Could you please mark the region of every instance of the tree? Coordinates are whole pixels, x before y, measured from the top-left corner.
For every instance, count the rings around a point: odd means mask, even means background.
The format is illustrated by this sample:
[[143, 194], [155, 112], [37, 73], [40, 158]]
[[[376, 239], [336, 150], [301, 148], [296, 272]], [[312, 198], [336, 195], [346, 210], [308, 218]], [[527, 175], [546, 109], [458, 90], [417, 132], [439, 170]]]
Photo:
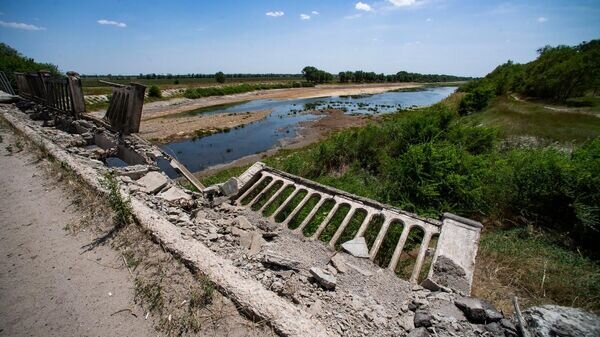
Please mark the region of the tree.
[[224, 83], [225, 81], [225, 74], [222, 72], [220, 71], [215, 74], [215, 78], [218, 83]]

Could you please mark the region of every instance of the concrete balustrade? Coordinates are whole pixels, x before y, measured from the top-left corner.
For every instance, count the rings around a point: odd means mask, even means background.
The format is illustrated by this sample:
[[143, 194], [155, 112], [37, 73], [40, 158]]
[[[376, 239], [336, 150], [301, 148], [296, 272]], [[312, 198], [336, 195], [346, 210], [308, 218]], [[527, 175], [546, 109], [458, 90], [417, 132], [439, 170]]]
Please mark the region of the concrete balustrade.
[[[470, 292], [474, 259], [477, 249], [480, 229], [474, 221], [446, 214], [443, 222], [418, 216], [394, 207], [382, 204], [373, 200], [356, 196], [312, 181], [270, 168], [258, 161], [238, 178], [242, 185], [235, 202], [239, 205], [250, 208], [263, 198], [268, 198], [258, 211], [262, 213], [281, 196], [286, 189], [293, 188], [289, 194], [268, 218], [275, 222], [281, 212], [292, 207], [291, 212], [281, 221], [281, 225], [286, 227], [299, 215], [301, 211], [314, 196], [320, 198], [308, 212], [294, 232], [304, 234], [304, 229], [315, 217], [327, 200], [332, 200], [334, 204], [310, 238], [318, 240], [329, 225], [337, 225], [331, 223], [338, 210], [345, 205], [350, 208], [326, 245], [334, 249], [352, 221], [359, 211], [365, 212], [365, 216], [353, 238], [364, 236], [377, 215], [383, 216], [384, 220], [369, 250], [369, 258], [375, 261], [391, 226], [402, 225], [402, 232], [396, 244], [388, 265], [383, 267], [395, 272], [400, 260], [407, 253], [405, 247], [412, 231], [419, 229], [423, 231], [423, 237], [418, 247], [418, 252], [409, 281], [413, 283], [417, 282], [426, 258], [432, 238], [439, 235], [436, 251], [425, 284], [434, 287], [446, 286], [453, 288], [453, 284], [439, 285], [443, 268], [436, 273], [433, 267], [435, 263], [448, 258], [466, 271], [462, 280], [455, 282], [463, 293]], [[303, 190], [307, 194], [294, 206], [292, 202]], [[253, 195], [251, 201], [243, 205], [242, 201]], [[282, 185], [271, 191], [278, 184]]]

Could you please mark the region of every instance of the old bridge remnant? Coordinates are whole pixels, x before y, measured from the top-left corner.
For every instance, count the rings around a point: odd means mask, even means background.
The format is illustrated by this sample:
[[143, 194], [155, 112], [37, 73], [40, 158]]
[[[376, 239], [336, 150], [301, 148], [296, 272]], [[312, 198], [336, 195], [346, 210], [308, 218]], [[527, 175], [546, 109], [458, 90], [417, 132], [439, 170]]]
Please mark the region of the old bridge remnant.
[[[363, 237], [372, 226], [375, 217], [383, 217], [383, 222], [376, 231], [368, 247], [368, 258], [393, 272], [398, 268], [401, 258], [406, 252], [407, 238], [416, 229], [422, 231], [423, 235], [409, 281], [415, 284], [418, 280], [432, 239], [437, 238], [437, 247], [426, 278], [422, 285], [438, 290], [443, 287], [452, 289], [463, 294], [470, 294], [476, 256], [482, 225], [478, 222], [447, 213], [443, 215], [442, 222], [421, 217], [367, 198], [364, 198], [268, 167], [258, 161], [237, 179], [240, 191], [235, 197], [237, 205], [254, 209], [261, 214], [287, 191], [287, 195], [268, 216], [269, 220], [288, 227], [293, 219], [297, 219], [301, 212], [307, 213], [293, 231], [313, 240], [318, 239], [324, 240], [330, 248], [334, 249], [341, 244], [340, 238], [354, 239]], [[307, 225], [316, 219], [316, 214], [325, 210], [326, 215], [312, 231], [306, 231]], [[358, 228], [349, 229], [349, 224], [359, 211], [365, 214]], [[333, 224], [332, 219], [344, 205], [348, 210], [339, 225]], [[390, 235], [394, 226], [402, 226], [399, 237]], [[291, 205], [293, 199], [300, 195], [304, 195], [297, 204]], [[328, 201], [334, 204], [327, 211], [322, 206]], [[316, 201], [306, 208], [311, 198]], [[392, 255], [381, 259], [382, 254]], [[285, 207], [289, 208], [289, 212], [284, 214]], [[323, 235], [327, 228], [330, 235]], [[386, 250], [382, 250], [385, 241]]]

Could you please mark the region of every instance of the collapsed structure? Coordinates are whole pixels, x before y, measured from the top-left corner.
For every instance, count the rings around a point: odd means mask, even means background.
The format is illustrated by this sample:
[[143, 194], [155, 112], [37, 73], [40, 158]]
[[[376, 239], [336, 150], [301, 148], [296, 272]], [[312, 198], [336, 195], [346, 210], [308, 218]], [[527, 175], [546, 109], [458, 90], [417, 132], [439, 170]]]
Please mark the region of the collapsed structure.
[[[481, 227], [481, 223], [446, 213], [440, 221], [423, 218], [396, 208], [338, 190], [256, 163], [241, 175], [222, 184], [204, 188], [185, 168], [159, 149], [133, 134], [138, 131], [145, 88], [140, 85], [116, 88], [105, 118], [100, 120], [84, 115], [82, 85], [75, 74], [53, 80], [44, 73], [17, 75], [18, 92], [22, 99], [14, 105], [0, 105], [1, 113], [12, 125], [77, 174], [92, 187], [106, 193], [100, 182], [110, 173], [118, 178], [122, 197], [130, 200], [135, 219], [171, 252], [196, 270], [208, 276], [223, 294], [235, 301], [244, 313], [264, 319], [282, 336], [429, 336], [516, 336], [521, 334], [513, 322], [484, 301], [469, 297]], [[397, 277], [395, 270], [405, 251], [407, 239], [417, 227], [424, 233], [410, 277], [405, 280]], [[304, 231], [328, 200], [334, 204], [312, 233]], [[394, 247], [390, 259], [383, 265], [376, 265], [383, 244]], [[190, 191], [171, 178], [175, 171], [183, 174], [198, 191]], [[369, 243], [364, 237], [378, 215], [384, 220]], [[350, 208], [340, 223], [335, 225], [331, 220], [342, 206]], [[349, 233], [350, 225], [358, 211], [366, 214], [363, 221]], [[393, 227], [402, 225], [400, 237], [390, 237]], [[287, 228], [293, 219], [304, 213], [296, 228]], [[325, 231], [333, 234], [324, 244], [318, 240]], [[431, 257], [430, 269], [422, 273], [427, 254]], [[262, 214], [269, 207], [276, 209], [265, 218]], [[305, 208], [315, 197], [318, 201], [309, 209]], [[299, 195], [305, 195], [295, 204], [291, 202]], [[435, 237], [438, 246], [429, 247]], [[425, 280], [416, 285], [423, 273]]]

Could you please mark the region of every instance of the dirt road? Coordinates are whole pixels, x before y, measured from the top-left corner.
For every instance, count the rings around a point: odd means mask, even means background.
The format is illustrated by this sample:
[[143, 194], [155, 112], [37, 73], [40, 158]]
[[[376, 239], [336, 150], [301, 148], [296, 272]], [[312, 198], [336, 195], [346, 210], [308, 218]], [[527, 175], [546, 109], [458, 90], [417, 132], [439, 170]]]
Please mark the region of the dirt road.
[[5, 126], [0, 126], [0, 336], [157, 336], [150, 320], [144, 320], [144, 312], [133, 303], [133, 283], [120, 255], [109, 247], [100, 246], [88, 251], [83, 247], [96, 238], [91, 232], [82, 232], [73, 237], [64, 227], [76, 225], [82, 221], [83, 214], [72, 205], [76, 197], [67, 185], [50, 181], [35, 157], [26, 151], [20, 151], [21, 144]]

